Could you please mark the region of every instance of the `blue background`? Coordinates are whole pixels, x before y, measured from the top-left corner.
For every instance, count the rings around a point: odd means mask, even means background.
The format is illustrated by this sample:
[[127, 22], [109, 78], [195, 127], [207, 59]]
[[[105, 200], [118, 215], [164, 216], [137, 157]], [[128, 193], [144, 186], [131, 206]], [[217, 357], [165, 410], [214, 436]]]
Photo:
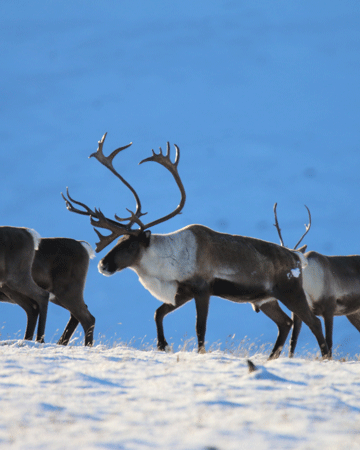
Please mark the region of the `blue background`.
[[[115, 159], [115, 166], [136, 189], [151, 221], [176, 207], [180, 195], [171, 176], [158, 164], [136, 164], [168, 141], [181, 147], [180, 173], [188, 195], [183, 214], [152, 229], [158, 233], [170, 232], [192, 223], [201, 223], [219, 231], [278, 242], [271, 209], [276, 201], [285, 244], [292, 247], [303, 232], [307, 216], [304, 203], [311, 209], [314, 224], [306, 240], [308, 248], [327, 254], [360, 254], [359, 231], [360, 101], [360, 4], [355, 1], [255, 1], [180, 1], [125, 1], [1, 2], [0, 12], [0, 126], [1, 148], [0, 205], [2, 224], [35, 228], [43, 237], [62, 236], [88, 240], [94, 247], [97, 238], [87, 218], [67, 212], [59, 193], [69, 186], [71, 195], [93, 207], [100, 207], [107, 216], [126, 215], [126, 208], [134, 209], [134, 198], [109, 171], [88, 156], [97, 149], [97, 142], [106, 130], [105, 154], [132, 141], [134, 145]], [[139, 346], [155, 340], [154, 310], [161, 304], [139, 284], [136, 274], [128, 269], [108, 279], [97, 272], [97, 264], [104, 251], [91, 262], [85, 294], [87, 305], [97, 320], [95, 334], [98, 343], [119, 340]], [[215, 298], [211, 300], [207, 334], [208, 348], [214, 343], [238, 342], [245, 337], [260, 344], [275, 341], [277, 327], [262, 314], [256, 314], [249, 305], [239, 305]], [[195, 310], [193, 301], [165, 319], [165, 334], [175, 349], [194, 336]], [[25, 327], [25, 315], [17, 306], [2, 304], [1, 308], [2, 338], [22, 337]], [[334, 343], [342, 353], [358, 353], [359, 333], [343, 318], [335, 318]], [[49, 308], [46, 341], [56, 341], [68, 321], [68, 313], [53, 304]], [[316, 348], [315, 339], [304, 326], [299, 346]]]

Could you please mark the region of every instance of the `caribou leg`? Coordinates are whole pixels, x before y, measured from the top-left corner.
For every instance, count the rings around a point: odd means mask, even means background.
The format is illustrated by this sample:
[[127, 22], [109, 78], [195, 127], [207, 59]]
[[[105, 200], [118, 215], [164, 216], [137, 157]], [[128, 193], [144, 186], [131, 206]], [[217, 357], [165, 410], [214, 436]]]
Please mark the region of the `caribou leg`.
[[326, 358], [329, 357], [329, 350], [322, 331], [321, 321], [313, 314], [308, 305], [304, 291], [296, 288], [292, 290], [288, 289], [284, 294], [282, 292], [274, 296], [277, 298], [289, 309], [301, 319], [310, 329], [315, 336], [319, 345], [322, 357]]
[[290, 341], [290, 345], [289, 356], [290, 358], [294, 356], [295, 349], [297, 344], [298, 336], [299, 336], [302, 324], [302, 321], [296, 314], [292, 313], [293, 328]]
[[195, 296], [196, 314], [197, 312], [196, 319], [196, 330], [198, 342], [198, 353], [205, 353], [205, 339], [206, 327], [209, 305], [210, 297], [210, 293], [208, 289], [204, 289], [198, 292]]
[[192, 298], [179, 298], [177, 295], [176, 300], [176, 305], [169, 304], [164, 302], [155, 312], [154, 319], [156, 324], [157, 334], [157, 348], [162, 351], [165, 351], [168, 344], [166, 340], [164, 335], [163, 322], [164, 317], [168, 314], [172, 312], [182, 306]]
[[43, 343], [44, 341], [45, 329], [49, 297], [49, 293], [38, 286], [33, 280], [30, 275], [26, 275], [23, 279], [11, 280], [13, 279], [7, 280], [6, 286], [11, 289], [9, 290], [15, 291], [31, 299], [37, 303], [39, 308], [39, 321], [37, 334], [36, 341]]
[[325, 327], [325, 333], [326, 341], [329, 351], [329, 356], [331, 359], [332, 355], [333, 337], [333, 320], [334, 316], [332, 311], [325, 311], [324, 315], [323, 315]]
[[292, 324], [292, 321], [287, 315], [280, 307], [276, 300], [263, 304], [259, 309], [277, 324], [278, 330], [278, 336], [275, 344], [268, 359], [268, 360], [275, 359], [279, 357], [291, 328]]
[[51, 300], [54, 303], [69, 311], [71, 315], [68, 324], [67, 324], [63, 333], [58, 342], [59, 345], [67, 345], [79, 322], [80, 322], [84, 330], [85, 338], [85, 346], [93, 346], [93, 336], [95, 323], [95, 319], [89, 311], [84, 301], [82, 292], [69, 292], [68, 290], [62, 291], [57, 290], [57, 294], [55, 298]]
[[69, 322], [68, 322], [62, 335], [56, 344], [65, 346], [69, 344], [70, 339], [74, 332], [79, 322], [78, 318], [77, 320], [71, 313], [70, 317]]
[[347, 318], [354, 327], [360, 332], [360, 311], [353, 313], [346, 316]]
[[27, 324], [25, 333], [24, 340], [32, 340], [35, 331], [39, 310], [38, 304], [30, 298], [11, 289], [3, 285], [1, 293], [1, 301], [9, 301], [18, 305], [24, 310], [27, 316]]

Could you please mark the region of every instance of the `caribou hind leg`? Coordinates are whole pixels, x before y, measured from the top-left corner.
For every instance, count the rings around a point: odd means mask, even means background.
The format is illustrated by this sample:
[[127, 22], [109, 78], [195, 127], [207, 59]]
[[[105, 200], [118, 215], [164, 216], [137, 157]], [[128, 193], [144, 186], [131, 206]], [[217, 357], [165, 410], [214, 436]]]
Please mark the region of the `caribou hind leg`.
[[18, 292], [24, 296], [29, 298], [37, 303], [39, 310], [39, 321], [36, 339], [37, 343], [38, 342], [44, 343], [45, 329], [49, 297], [49, 293], [38, 286], [32, 279], [30, 275], [29, 275], [20, 280], [8, 280], [6, 284], [10, 290]]
[[310, 329], [315, 336], [319, 345], [322, 357], [326, 358], [329, 357], [329, 350], [322, 331], [321, 320], [313, 314], [308, 305], [304, 291], [299, 289], [290, 289], [283, 293], [282, 292], [278, 295], [274, 296], [280, 300], [280, 301], [303, 321]]
[[27, 324], [25, 333], [24, 340], [32, 340], [34, 335], [35, 330], [38, 316], [39, 312], [39, 307], [37, 303], [32, 299], [4, 286], [1, 293], [1, 301], [9, 301], [6, 299], [10, 299], [12, 303], [16, 303], [18, 305], [23, 308], [27, 316]]
[[17, 304], [23, 308], [27, 316], [27, 324], [24, 337], [24, 340], [32, 340], [33, 338], [39, 313], [39, 307], [36, 302], [27, 297], [18, 294]]
[[295, 350], [297, 343], [298, 337], [300, 333], [302, 324], [302, 321], [296, 314], [292, 313], [293, 328], [290, 341], [289, 357], [293, 357], [295, 352]]
[[70, 317], [69, 322], [68, 322], [62, 335], [56, 344], [60, 345], [67, 346], [76, 328], [79, 323], [79, 320], [77, 319], [71, 314]]
[[77, 326], [80, 322], [84, 330], [85, 338], [85, 346], [93, 346], [93, 336], [95, 324], [95, 319], [89, 311], [83, 299], [82, 293], [65, 291], [55, 297], [52, 302], [60, 306], [69, 311], [71, 315], [68, 324], [67, 324], [63, 333], [58, 342], [59, 345], [67, 345]]
[[360, 332], [360, 311], [353, 313], [346, 316], [347, 318], [354, 327]]
[[292, 321], [287, 315], [280, 307], [277, 301], [276, 300], [263, 304], [259, 309], [277, 324], [278, 330], [278, 336], [275, 344], [268, 359], [275, 359], [279, 357], [291, 328], [292, 324]]

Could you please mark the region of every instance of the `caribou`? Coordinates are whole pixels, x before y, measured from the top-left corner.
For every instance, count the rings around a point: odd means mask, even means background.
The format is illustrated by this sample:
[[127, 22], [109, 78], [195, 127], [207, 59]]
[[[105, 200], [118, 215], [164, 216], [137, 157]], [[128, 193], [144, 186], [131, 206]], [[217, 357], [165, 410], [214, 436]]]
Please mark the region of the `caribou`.
[[1, 226], [0, 229], [0, 300], [18, 304], [24, 309], [27, 315], [27, 325], [24, 339], [32, 339], [34, 332], [38, 316], [39, 316], [39, 322], [36, 340], [40, 342], [44, 341], [45, 326], [48, 306], [49, 293], [37, 285], [33, 279], [31, 273], [36, 250], [37, 250], [41, 239], [39, 234], [33, 229], [17, 227]]
[[[92, 210], [85, 204], [71, 198], [67, 187], [67, 198], [62, 194], [69, 211], [88, 216], [100, 240], [95, 246], [98, 253], [119, 237], [117, 244], [99, 261], [98, 268], [103, 275], [110, 276], [128, 267], [136, 272], [142, 285], [156, 298], [164, 303], [155, 311], [155, 320], [157, 331], [157, 346], [160, 351], [169, 347], [164, 335], [163, 322], [164, 317], [194, 298], [196, 307], [196, 330], [199, 352], [205, 352], [205, 335], [210, 296], [216, 296], [235, 302], [248, 302], [263, 306], [275, 297], [301, 318], [309, 327], [317, 339], [323, 357], [327, 357], [328, 349], [322, 332], [320, 320], [310, 311], [302, 285], [302, 270], [306, 261], [301, 254], [272, 243], [253, 238], [219, 233], [205, 226], [193, 224], [168, 234], [152, 234], [149, 228], [166, 221], [180, 213], [185, 204], [186, 197], [185, 190], [178, 172], [180, 149], [175, 145], [175, 162], [170, 161], [170, 143], [165, 154], [152, 151], [152, 156], [142, 160], [140, 164], [150, 161], [158, 163], [166, 168], [172, 175], [181, 193], [180, 204], [170, 213], [145, 225], [141, 219], [144, 214], [141, 210], [141, 202], [135, 190], [113, 167], [113, 158], [132, 144], [118, 148], [106, 157], [102, 151], [106, 132], [100, 141], [96, 152], [89, 156], [95, 158], [125, 184], [134, 195], [136, 206], [135, 212], [128, 210], [130, 217], [120, 218], [115, 213], [115, 220], [107, 218], [98, 208]], [[97, 228], [106, 229], [112, 233], [108, 235], [102, 235]]]
[[[57, 344], [67, 345], [77, 326], [80, 321], [84, 330], [86, 346], [92, 346], [95, 319], [89, 311], [84, 301], [83, 294], [90, 260], [95, 254], [88, 242], [65, 238], [44, 238], [40, 240], [40, 236], [32, 231], [37, 240], [35, 252], [30, 253], [28, 249], [7, 255], [5, 266], [7, 270], [6, 280], [0, 285], [0, 301], [20, 304], [27, 314], [27, 324], [24, 340], [32, 340], [34, 333], [38, 316], [40, 315], [36, 341], [44, 342], [45, 322], [41, 310], [47, 308], [48, 300], [70, 311], [70, 319]], [[10, 228], [6, 241], [12, 246], [19, 245], [18, 229]], [[46, 293], [47, 298], [43, 302], [25, 287], [28, 283], [37, 291]], [[26, 274], [26, 283], [22, 280]], [[20, 271], [20, 266], [27, 270]], [[20, 277], [21, 273], [25, 274]]]
[[[307, 264], [303, 271], [303, 286], [308, 304], [311, 310], [315, 315], [323, 317], [325, 328], [325, 337], [329, 352], [329, 358], [332, 354], [333, 340], [333, 322], [334, 316], [341, 316], [345, 315], [351, 324], [360, 332], [360, 255], [338, 256], [326, 256], [314, 251], [310, 251], [304, 254]], [[292, 317], [293, 323], [293, 328], [290, 343], [290, 356], [294, 355], [295, 349], [302, 324], [302, 320], [298, 315], [293, 313]], [[281, 244], [284, 245], [281, 234], [281, 229], [277, 227], [278, 232]], [[276, 211], [274, 207], [275, 219], [277, 224]]]
[[[274, 346], [268, 359], [275, 359], [279, 357], [287, 339], [289, 333], [294, 324], [294, 320], [289, 318], [289, 317], [280, 307], [278, 302], [275, 298], [264, 304], [255, 302], [252, 303], [253, 310], [258, 313], [261, 311], [264, 313], [276, 323], [278, 330], [278, 335]], [[311, 215], [309, 210], [305, 204], [309, 217], [309, 224], [305, 226], [305, 231], [292, 250], [303, 253], [306, 251], [307, 246], [305, 245], [296, 250], [309, 231], [311, 226]], [[274, 225], [277, 229], [280, 239], [280, 246], [285, 247], [278, 221], [276, 211], [277, 207], [277, 203], [275, 203], [274, 208], [275, 223]], [[289, 356], [291, 357], [294, 355], [290, 353]]]

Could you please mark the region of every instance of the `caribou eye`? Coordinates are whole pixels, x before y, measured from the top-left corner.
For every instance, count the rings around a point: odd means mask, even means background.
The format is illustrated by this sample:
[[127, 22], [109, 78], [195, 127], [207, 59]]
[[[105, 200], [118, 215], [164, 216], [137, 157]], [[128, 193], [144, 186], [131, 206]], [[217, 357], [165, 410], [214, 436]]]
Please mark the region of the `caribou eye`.
[[131, 242], [129, 247], [131, 248], [129, 249], [134, 249], [138, 248], [138, 244], [139, 245], [138, 241], [134, 241], [132, 242]]

